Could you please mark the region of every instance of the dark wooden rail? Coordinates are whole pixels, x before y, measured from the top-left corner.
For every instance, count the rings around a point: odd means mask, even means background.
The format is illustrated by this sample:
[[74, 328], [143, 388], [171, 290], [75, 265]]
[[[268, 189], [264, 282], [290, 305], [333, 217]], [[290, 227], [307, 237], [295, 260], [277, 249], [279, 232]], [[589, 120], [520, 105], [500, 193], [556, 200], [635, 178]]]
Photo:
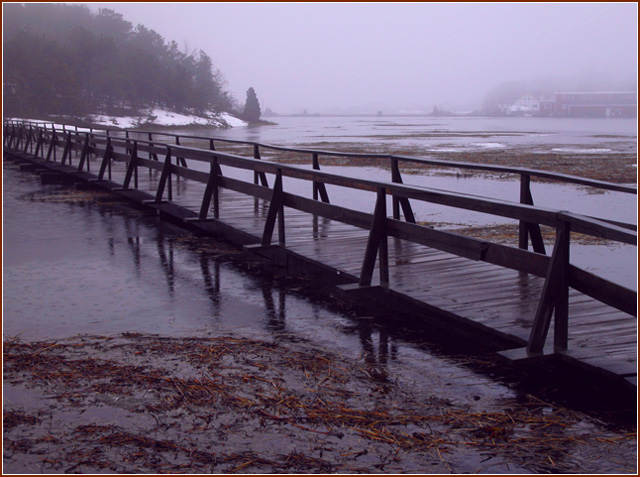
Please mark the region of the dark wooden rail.
[[[125, 190], [138, 188], [139, 169], [160, 173], [153, 203], [173, 200], [172, 185], [182, 178], [205, 184], [198, 213], [185, 220], [204, 221], [219, 219], [220, 189], [227, 189], [270, 202], [259, 246], [269, 247], [277, 230], [277, 244], [286, 248], [285, 225], [285, 207], [355, 226], [370, 231], [358, 280], [358, 287], [371, 287], [376, 263], [381, 287], [391, 288], [387, 244], [389, 236], [473, 260], [485, 262], [544, 278], [544, 284], [527, 347], [528, 354], [542, 353], [553, 316], [554, 328], [554, 350], [567, 350], [569, 292], [571, 288], [637, 318], [637, 292], [607, 280], [570, 264], [571, 232], [637, 246], [637, 226], [629, 224], [534, 206], [529, 185], [532, 176], [616, 191], [638, 194], [634, 187], [535, 170], [384, 155], [352, 154], [281, 147], [248, 142], [137, 131], [86, 131], [8, 120], [4, 125], [4, 145], [6, 149], [30, 154], [45, 161], [74, 167], [77, 173], [90, 172], [92, 161], [98, 161], [97, 181], [112, 180], [112, 163], [126, 163], [126, 172], [120, 186]], [[519, 203], [403, 184], [399, 166], [401, 162], [512, 173], [521, 176], [521, 187]], [[508, 246], [416, 224], [411, 205], [414, 200], [515, 219], [520, 225], [518, 244]], [[319, 156], [372, 157], [391, 161], [391, 182], [365, 180], [320, 171]], [[372, 192], [372, 214], [331, 203], [327, 193], [327, 185]], [[312, 169], [262, 159], [260, 153], [263, 149], [310, 154]], [[306, 197], [284, 190], [284, 177], [306, 181], [311, 185], [312, 197]], [[252, 146], [252, 158], [215, 150], [217, 141]], [[541, 224], [556, 229], [555, 243], [551, 257], [546, 255], [540, 231]], [[223, 174], [223, 168], [253, 171], [253, 182], [233, 178]], [[188, 147], [180, 144], [180, 138], [206, 140], [209, 148]], [[187, 167], [188, 160], [208, 164], [207, 172]], [[393, 206], [391, 217], [387, 210], [387, 199], [390, 195]], [[529, 239], [534, 249], [528, 250]], [[162, 137], [172, 138], [169, 144]], [[401, 221], [400, 208], [405, 216]]]

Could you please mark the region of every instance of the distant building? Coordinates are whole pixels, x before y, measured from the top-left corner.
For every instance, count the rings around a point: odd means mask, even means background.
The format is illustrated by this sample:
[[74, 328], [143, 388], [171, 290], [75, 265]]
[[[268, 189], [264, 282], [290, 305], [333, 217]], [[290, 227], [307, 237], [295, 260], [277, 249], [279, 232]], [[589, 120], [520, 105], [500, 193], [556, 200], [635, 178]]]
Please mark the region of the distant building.
[[625, 92], [563, 92], [555, 93], [555, 116], [578, 116], [582, 117], [586, 116], [605, 117], [637, 117], [637, 92], [627, 91]]
[[540, 111], [540, 101], [539, 96], [532, 93], [527, 93], [514, 102], [507, 110], [507, 115], [523, 115], [530, 116], [535, 115], [535, 116], [539, 115]]
[[501, 105], [501, 110], [507, 115], [579, 117], [637, 117], [637, 92], [558, 92], [550, 96], [538, 95], [527, 93], [510, 105]]

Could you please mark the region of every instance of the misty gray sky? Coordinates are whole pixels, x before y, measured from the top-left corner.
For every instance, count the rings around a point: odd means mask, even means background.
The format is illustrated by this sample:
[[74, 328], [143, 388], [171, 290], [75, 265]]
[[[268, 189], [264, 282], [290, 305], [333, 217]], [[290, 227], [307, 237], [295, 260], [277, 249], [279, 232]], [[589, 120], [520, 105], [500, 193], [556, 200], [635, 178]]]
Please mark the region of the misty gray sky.
[[263, 109], [267, 107], [281, 113], [308, 111], [319, 112], [355, 107], [376, 110], [431, 108], [435, 105], [452, 107], [460, 111], [479, 107], [488, 89], [502, 82], [514, 80], [529, 81], [551, 76], [562, 78], [604, 78], [612, 84], [634, 84], [637, 73], [637, 3], [489, 3], [105, 3], [87, 4], [92, 9], [111, 8], [135, 25], [142, 24], [181, 45], [204, 50], [228, 81], [228, 89], [243, 104], [248, 87], [254, 87]]

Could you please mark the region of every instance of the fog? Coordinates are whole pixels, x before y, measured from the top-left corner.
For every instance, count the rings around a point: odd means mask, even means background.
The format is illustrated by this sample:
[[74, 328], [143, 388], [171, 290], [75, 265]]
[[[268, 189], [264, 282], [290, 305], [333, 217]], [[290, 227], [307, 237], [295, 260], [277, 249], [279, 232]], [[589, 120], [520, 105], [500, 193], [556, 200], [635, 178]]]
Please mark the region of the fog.
[[122, 14], [127, 21], [153, 29], [168, 41], [174, 40], [186, 50], [203, 49], [227, 79], [229, 91], [242, 103], [249, 87], [255, 88], [262, 107], [279, 113], [376, 112], [409, 112], [432, 109], [435, 105], [460, 112], [480, 107], [488, 90], [506, 81], [549, 82], [567, 87], [636, 88], [637, 68], [637, 3], [510, 4], [350, 3], [88, 3], [92, 10], [108, 8]]

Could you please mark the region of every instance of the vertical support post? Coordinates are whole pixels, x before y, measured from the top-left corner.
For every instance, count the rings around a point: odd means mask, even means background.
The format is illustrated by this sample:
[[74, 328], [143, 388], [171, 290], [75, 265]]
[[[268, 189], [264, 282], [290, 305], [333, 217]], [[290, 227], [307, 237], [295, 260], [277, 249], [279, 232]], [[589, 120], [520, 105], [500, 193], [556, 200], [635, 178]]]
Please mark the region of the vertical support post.
[[[530, 195], [530, 176], [527, 174], [521, 174], [520, 179], [520, 204], [528, 204], [528, 198]], [[518, 245], [520, 249], [528, 250], [529, 237], [527, 223], [521, 219], [519, 222], [519, 243]]]
[[[539, 224], [531, 223], [521, 220], [519, 222], [519, 248], [527, 250], [530, 238], [534, 252], [539, 253], [546, 254], [546, 251]], [[521, 174], [520, 187], [520, 204], [534, 205], [530, 187], [530, 176], [527, 174]]]
[[389, 285], [388, 250], [386, 228], [387, 213], [386, 208], [386, 188], [378, 188], [373, 220], [368, 239], [359, 281], [359, 286], [370, 286], [371, 284], [376, 258], [376, 254], [378, 254], [380, 263], [380, 284], [386, 287], [390, 286]]
[[543, 288], [528, 343], [527, 348], [527, 353], [538, 353], [543, 351], [552, 316], [555, 310], [554, 329], [554, 350], [567, 350], [568, 334], [568, 284], [570, 264], [569, 260], [570, 240], [570, 224], [564, 220], [557, 228], [554, 249], [548, 268]]
[[214, 182], [213, 187], [214, 216], [215, 219], [219, 219], [219, 178], [221, 174], [220, 167], [218, 163], [217, 156], [215, 156], [213, 164], [213, 178]]
[[[281, 169], [278, 169], [277, 174], [277, 179], [279, 179], [279, 184], [277, 188], [279, 192], [278, 193], [280, 196], [279, 202], [278, 217], [278, 242], [280, 246], [285, 246], [285, 220], [283, 200], [283, 194], [282, 173]], [[274, 183], [274, 189], [276, 188]]]
[[[267, 179], [265, 172], [254, 171], [254, 184], [259, 184], [265, 187], [269, 187]], [[254, 144], [253, 147], [254, 151], [253, 155], [254, 159], [261, 159], [259, 148], [259, 144]]]
[[19, 133], [13, 146], [14, 149], [18, 149], [19, 146], [21, 142], [23, 133], [23, 128], [22, 124], [19, 128]]
[[[330, 202], [326, 188], [326, 185], [322, 182], [317, 181], [313, 181], [313, 199], [318, 201], [318, 196], [324, 203], [330, 203]], [[314, 170], [320, 170], [319, 159], [319, 154], [314, 152], [312, 155], [312, 166]]]
[[570, 222], [563, 221], [557, 231], [556, 245], [558, 248], [558, 260], [557, 283], [555, 287], [556, 298], [555, 303], [554, 328], [554, 351], [566, 350], [568, 346], [569, 293], [570, 253]]
[[[408, 198], [399, 198], [393, 197], [393, 219], [400, 220], [400, 207], [402, 207], [402, 212], [407, 222], [416, 223], [416, 221]], [[394, 157], [390, 157], [391, 162], [392, 182], [400, 184], [403, 184], [403, 182], [399, 167], [399, 160]]]
[[148, 154], [148, 159], [151, 160], [157, 160], [157, 155], [154, 153], [152, 153], [152, 149], [154, 145], [152, 141], [153, 140], [151, 131], [148, 134], [149, 146], [150, 148]]
[[[186, 160], [182, 157], [176, 157], [176, 165], [181, 165], [179, 166], [187, 167], [187, 165]], [[176, 136], [176, 145], [180, 146], [180, 143], [179, 136]]]
[[[391, 157], [391, 168], [392, 182], [397, 183], [402, 183], [399, 167], [398, 159]], [[392, 213], [394, 219], [399, 220], [400, 218], [400, 203], [399, 198], [394, 196], [392, 200], [392, 207], [393, 209]]]
[[43, 141], [43, 136], [42, 131], [40, 128], [38, 131], [38, 138], [35, 153], [34, 155], [37, 157], [42, 147]]
[[29, 128], [25, 142], [25, 144], [23, 150], [24, 153], [28, 153], [27, 152], [32, 141], [32, 127], [33, 126], [29, 125]]
[[[318, 155], [319, 154], [314, 152], [313, 154], [312, 152], [312, 168], [315, 170], [320, 170]], [[317, 181], [313, 181], [312, 186], [312, 196], [313, 200], [318, 200], [318, 183]]]

